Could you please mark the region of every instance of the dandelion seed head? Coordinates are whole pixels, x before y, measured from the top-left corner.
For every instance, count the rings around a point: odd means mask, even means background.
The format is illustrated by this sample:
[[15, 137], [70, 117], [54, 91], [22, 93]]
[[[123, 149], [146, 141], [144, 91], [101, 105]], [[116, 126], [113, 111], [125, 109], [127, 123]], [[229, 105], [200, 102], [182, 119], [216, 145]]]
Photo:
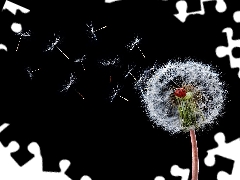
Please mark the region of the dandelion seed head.
[[[169, 98], [173, 92], [173, 88], [177, 86], [173, 82], [180, 85], [189, 84], [193, 85], [201, 94], [204, 101], [199, 101], [198, 105], [202, 112], [205, 119], [205, 121], [198, 119], [198, 126], [202, 129], [210, 127], [216, 122], [216, 118], [222, 115], [227, 93], [225, 89], [225, 84], [220, 81], [220, 76], [210, 65], [206, 65], [202, 63], [196, 62], [190, 59], [188, 59], [183, 62], [170, 62], [161, 67], [155, 66], [149, 70], [145, 70], [140, 78], [135, 85], [135, 89], [140, 90], [141, 101], [146, 113], [151, 121], [158, 127], [160, 127], [169, 132], [173, 134], [183, 132], [179, 118], [179, 114], [176, 107], [169, 101]], [[188, 128], [194, 128], [193, 126]]]
[[61, 39], [59, 35], [55, 34], [54, 35], [54, 39], [55, 37], [54, 41], [50, 41], [50, 44], [48, 45], [46, 50], [45, 51], [45, 52], [50, 51], [52, 51], [56, 45], [60, 43], [61, 41]]
[[126, 44], [127, 49], [132, 50], [133, 50], [134, 47], [139, 45], [141, 38], [140, 38], [137, 36], [136, 36], [133, 41], [131, 41], [127, 46]]
[[76, 83], [77, 78], [76, 77], [73, 73], [71, 73], [69, 81], [65, 84], [63, 85], [63, 89], [60, 91], [62, 92], [66, 91], [64, 92], [68, 91], [71, 86]]
[[109, 98], [110, 98], [110, 102], [112, 103], [114, 99], [115, 99], [119, 92], [120, 92], [121, 88], [118, 84], [115, 89], [114, 87], [112, 91], [112, 92]]
[[27, 67], [26, 70], [31, 80], [33, 78], [33, 74], [31, 68], [29, 67]]
[[101, 61], [99, 62], [104, 66], [116, 66], [120, 63], [120, 59], [118, 56], [113, 59], [104, 59]]
[[93, 26], [91, 21], [90, 23], [85, 25], [88, 27], [87, 32], [89, 36], [89, 38], [94, 39], [96, 41], [97, 41], [97, 37], [95, 33], [94, 27]]
[[29, 30], [29, 31], [22, 32], [24, 31], [22, 31], [17, 33], [17, 35], [19, 35], [23, 37], [27, 37], [31, 36], [31, 31]]
[[86, 55], [82, 55], [84, 56], [81, 58], [76, 59], [74, 62], [77, 63], [81, 62], [81, 63], [86, 60]]
[[132, 70], [136, 67], [134, 66], [132, 66], [128, 65], [128, 67], [127, 71], [124, 76], [124, 78], [126, 78], [130, 75], [131, 71], [134, 71]]

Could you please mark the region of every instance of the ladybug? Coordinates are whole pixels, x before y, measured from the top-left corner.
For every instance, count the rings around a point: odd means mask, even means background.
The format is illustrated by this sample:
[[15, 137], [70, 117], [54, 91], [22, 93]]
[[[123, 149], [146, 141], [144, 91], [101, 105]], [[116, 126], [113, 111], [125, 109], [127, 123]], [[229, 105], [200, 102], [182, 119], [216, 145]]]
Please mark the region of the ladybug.
[[182, 98], [186, 96], [186, 90], [183, 88], [178, 88], [174, 91], [174, 95], [178, 97]]

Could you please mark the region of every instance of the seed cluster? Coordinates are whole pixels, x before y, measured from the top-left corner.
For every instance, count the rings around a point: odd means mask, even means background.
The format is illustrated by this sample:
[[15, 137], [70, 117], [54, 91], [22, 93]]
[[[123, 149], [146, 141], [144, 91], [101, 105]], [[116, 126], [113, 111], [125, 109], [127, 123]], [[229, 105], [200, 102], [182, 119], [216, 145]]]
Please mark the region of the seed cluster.
[[225, 89], [225, 84], [221, 81], [218, 73], [209, 65], [200, 63], [188, 58], [182, 60], [183, 62], [174, 60], [162, 66], [154, 65], [153, 68], [145, 70], [135, 85], [135, 87], [140, 94], [143, 107], [150, 120], [158, 127], [160, 127], [168, 131], [173, 134], [182, 132], [193, 128], [197, 130], [212, 126], [212, 124], [217, 122], [217, 117], [222, 116], [227, 92]]

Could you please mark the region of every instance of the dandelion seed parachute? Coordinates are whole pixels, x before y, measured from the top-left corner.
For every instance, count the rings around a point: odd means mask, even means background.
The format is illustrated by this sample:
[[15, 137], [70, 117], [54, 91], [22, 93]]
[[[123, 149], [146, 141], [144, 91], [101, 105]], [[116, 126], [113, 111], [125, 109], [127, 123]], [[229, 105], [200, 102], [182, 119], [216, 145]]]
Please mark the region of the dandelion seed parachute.
[[[158, 127], [162, 127], [163, 129], [168, 131], [173, 134], [183, 132], [184, 130], [181, 126], [179, 118], [179, 114], [176, 107], [172, 104], [169, 98], [174, 91], [172, 90], [176, 88], [176, 83], [183, 86], [190, 84], [200, 91], [203, 99], [203, 101], [199, 101], [198, 107], [200, 108], [203, 114], [205, 120], [204, 121], [199, 118], [197, 120], [197, 124], [200, 130], [204, 128], [209, 127], [215, 122], [217, 117], [223, 114], [223, 110], [227, 92], [224, 88], [225, 84], [221, 81], [218, 73], [214, 71], [212, 67], [203, 63], [195, 62], [191, 59], [184, 59], [184, 62], [170, 62], [161, 67], [154, 66], [154, 67], [144, 72], [136, 83], [135, 88], [140, 91], [142, 103], [150, 120]], [[189, 129], [196, 127], [190, 127]]]

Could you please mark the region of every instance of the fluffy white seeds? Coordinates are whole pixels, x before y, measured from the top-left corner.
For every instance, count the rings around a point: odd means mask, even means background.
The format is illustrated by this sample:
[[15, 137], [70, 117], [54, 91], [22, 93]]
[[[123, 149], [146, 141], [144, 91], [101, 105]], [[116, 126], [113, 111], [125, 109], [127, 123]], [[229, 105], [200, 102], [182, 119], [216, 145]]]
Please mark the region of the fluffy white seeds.
[[177, 107], [173, 106], [169, 99], [170, 95], [177, 86], [181, 86], [185, 84], [191, 84], [200, 91], [202, 95], [204, 100], [200, 101], [198, 105], [203, 113], [205, 120], [198, 120], [198, 126], [202, 129], [208, 125], [212, 125], [215, 121], [218, 116], [222, 115], [227, 92], [224, 88], [224, 83], [220, 81], [219, 74], [212, 69], [210, 65], [204, 65], [204, 64], [187, 59], [183, 62], [170, 62], [163, 66], [159, 68], [155, 66], [150, 69], [145, 71], [135, 85], [135, 88], [140, 91], [141, 95], [142, 102], [147, 114], [152, 122], [158, 127], [162, 127], [163, 129], [168, 131], [173, 134], [183, 132], [180, 125], [180, 121], [178, 112]]

